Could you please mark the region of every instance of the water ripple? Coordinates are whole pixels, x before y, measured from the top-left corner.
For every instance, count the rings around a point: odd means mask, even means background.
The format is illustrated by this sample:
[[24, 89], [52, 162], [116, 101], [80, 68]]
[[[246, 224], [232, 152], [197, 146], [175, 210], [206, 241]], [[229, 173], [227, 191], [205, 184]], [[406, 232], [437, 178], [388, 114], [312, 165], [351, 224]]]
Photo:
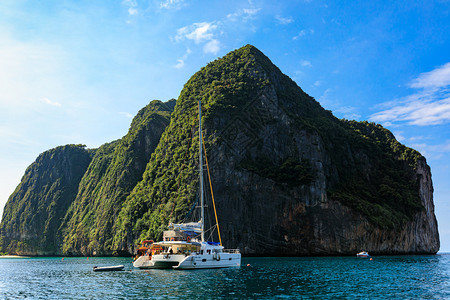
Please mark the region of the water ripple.
[[[412, 298], [433, 299], [450, 299], [450, 255], [430, 256], [374, 257], [373, 260], [349, 257], [297, 258], [244, 258], [240, 268], [186, 271], [164, 270], [139, 270], [132, 267], [130, 258], [64, 258], [0, 259], [0, 298], [5, 299], [104, 299], [243, 299], [337, 299], [378, 299], [393, 298], [408, 299]], [[92, 266], [117, 265], [123, 263], [126, 267], [124, 272], [92, 272]]]

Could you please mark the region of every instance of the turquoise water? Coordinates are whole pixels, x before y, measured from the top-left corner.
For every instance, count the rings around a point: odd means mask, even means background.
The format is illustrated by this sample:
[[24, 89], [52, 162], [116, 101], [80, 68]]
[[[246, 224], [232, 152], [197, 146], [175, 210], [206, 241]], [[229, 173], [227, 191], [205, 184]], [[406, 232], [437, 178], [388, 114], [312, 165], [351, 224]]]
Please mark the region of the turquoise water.
[[[144, 270], [134, 269], [129, 258], [42, 258], [0, 259], [0, 299], [107, 299], [226, 299], [239, 298], [262, 299], [282, 298], [287, 299], [317, 298], [334, 299], [338, 298], [359, 299], [384, 299], [388, 298], [407, 299], [450, 299], [450, 254], [433, 256], [417, 256], [373, 257], [373, 259], [350, 257], [297, 258], [243, 258], [241, 268], [185, 271], [169, 270]], [[124, 264], [126, 271], [112, 272], [93, 272], [91, 267]]]

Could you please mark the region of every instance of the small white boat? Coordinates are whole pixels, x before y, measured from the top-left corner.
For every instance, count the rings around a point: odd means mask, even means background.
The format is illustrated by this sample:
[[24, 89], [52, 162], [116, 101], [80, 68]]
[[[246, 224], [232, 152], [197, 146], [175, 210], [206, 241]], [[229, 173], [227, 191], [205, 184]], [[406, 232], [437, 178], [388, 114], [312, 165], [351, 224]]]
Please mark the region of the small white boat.
[[100, 267], [94, 266], [93, 269], [94, 272], [114, 271], [120, 271], [124, 269], [124, 265], [119, 265], [115, 266], [110, 266]]
[[368, 257], [370, 256], [368, 252], [364, 251], [360, 252], [355, 255], [358, 257]]

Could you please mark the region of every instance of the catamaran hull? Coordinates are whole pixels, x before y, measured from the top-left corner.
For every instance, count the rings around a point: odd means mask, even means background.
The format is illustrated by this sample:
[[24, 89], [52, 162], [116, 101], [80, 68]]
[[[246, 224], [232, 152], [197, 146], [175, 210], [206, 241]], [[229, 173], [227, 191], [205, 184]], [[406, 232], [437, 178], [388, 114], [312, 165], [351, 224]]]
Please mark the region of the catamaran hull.
[[142, 269], [170, 269], [174, 266], [177, 266], [181, 261], [185, 259], [186, 255], [182, 255], [174, 254], [170, 255], [163, 254], [165, 255], [153, 255], [152, 257], [146, 256], [142, 256], [137, 259], [133, 264], [134, 267]]
[[133, 266], [137, 268], [144, 269], [149, 269], [154, 268], [154, 265], [150, 257], [148, 256], [141, 256], [133, 262]]
[[241, 257], [240, 253], [217, 253], [219, 254], [207, 255], [192, 255], [187, 257], [176, 266], [173, 266], [174, 269], [205, 269], [220, 268], [239, 267], [241, 264]]

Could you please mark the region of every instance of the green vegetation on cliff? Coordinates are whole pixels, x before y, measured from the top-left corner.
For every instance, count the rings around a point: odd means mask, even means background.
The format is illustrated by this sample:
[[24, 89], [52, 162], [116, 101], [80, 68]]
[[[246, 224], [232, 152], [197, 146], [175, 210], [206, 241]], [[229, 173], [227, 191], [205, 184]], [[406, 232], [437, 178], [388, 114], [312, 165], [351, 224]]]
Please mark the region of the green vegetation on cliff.
[[[197, 102], [201, 99], [204, 118], [204, 135], [209, 150], [233, 138], [225, 130], [218, 132], [233, 116], [242, 115], [243, 110], [251, 111], [244, 116], [259, 119], [256, 127], [270, 126], [274, 119], [251, 113], [253, 99], [273, 97], [277, 102], [278, 107], [295, 122], [294, 128], [320, 135], [331, 158], [332, 164], [338, 173], [328, 169], [329, 197], [353, 208], [367, 216], [369, 220], [378, 226], [392, 228], [400, 226], [422, 208], [418, 194], [418, 183], [413, 169], [420, 154], [398, 143], [390, 132], [378, 125], [362, 122], [337, 120], [329, 111], [324, 110], [314, 99], [303, 92], [291, 79], [284, 75], [258, 49], [248, 45], [210, 63], [191, 77], [182, 90], [170, 123], [148, 165], [142, 180], [136, 187], [125, 202], [116, 227], [115, 246], [120, 248], [148, 237], [158, 239], [169, 222], [181, 221], [195, 197], [197, 188], [196, 169], [196, 150], [199, 142], [195, 135], [190, 138], [197, 121]], [[240, 167], [261, 177], [292, 187], [306, 185], [314, 181], [315, 172], [310, 161], [291, 157], [278, 158], [265, 155], [257, 151], [239, 163]], [[260, 139], [254, 143], [264, 144]]]
[[62, 228], [61, 237], [63, 241], [63, 254], [91, 254], [104, 255], [109, 254], [118, 249], [112, 248], [113, 226], [125, 199], [140, 180], [151, 155], [158, 144], [161, 135], [169, 123], [171, 113], [175, 105], [175, 99], [165, 103], [155, 100], [144, 108], [140, 110], [133, 120], [128, 133], [121, 139], [110, 144], [106, 144], [99, 148], [80, 183], [78, 195], [69, 210]]
[[267, 76], [276, 69], [261, 52], [252, 46], [248, 45], [208, 64], [198, 72], [186, 83], [180, 95], [170, 124], [161, 139], [159, 144], [151, 158], [142, 180], [136, 187], [127, 199], [121, 212], [116, 228], [115, 246], [119, 248], [125, 245], [147, 237], [160, 238], [169, 222], [179, 221], [183, 218], [195, 197], [198, 189], [198, 181], [196, 172], [198, 163], [197, 153], [198, 145], [198, 136], [192, 134], [198, 122], [198, 102], [201, 98], [205, 132], [204, 137], [207, 144], [206, 149], [210, 148], [215, 141], [208, 129], [208, 125], [221, 120], [215, 116], [235, 114], [247, 104], [249, 98], [253, 98], [267, 87], [270, 82]]
[[[419, 159], [424, 159], [418, 152], [399, 143], [391, 133], [380, 125], [366, 122], [347, 121], [343, 120], [342, 125], [347, 133], [340, 132], [341, 139], [333, 141], [332, 153], [341, 179], [330, 191], [330, 197], [354, 208], [366, 215], [372, 222], [383, 228], [392, 228], [397, 227], [412, 219], [415, 213], [423, 208], [419, 195], [419, 185], [417, 176], [414, 171]], [[346, 139], [345, 143], [351, 147], [338, 147], [343, 135]], [[352, 152], [353, 162], [346, 160], [349, 156], [348, 150]]]
[[80, 181], [90, 162], [93, 151], [85, 150], [85, 145], [66, 145], [49, 150], [39, 155], [35, 162], [28, 167], [19, 185], [9, 198], [4, 210], [0, 231], [2, 239], [1, 246], [2, 251], [10, 253], [27, 254], [53, 254], [57, 252], [61, 242], [57, 238], [57, 231], [68, 208], [75, 198]]
[[[95, 150], [88, 151], [79, 146], [64, 146], [79, 156], [66, 154], [61, 157], [51, 154], [62, 151], [51, 150], [45, 153], [28, 169], [22, 181], [8, 202], [1, 226], [2, 250], [12, 252], [24, 249], [78, 255], [107, 255], [129, 253], [142, 238], [159, 239], [169, 222], [182, 221], [196, 197], [198, 191], [198, 100], [202, 101], [203, 126], [206, 149], [213, 175], [221, 179], [217, 185], [223, 199], [232, 192], [234, 208], [246, 209], [257, 201], [267, 201], [257, 213], [247, 216], [251, 219], [266, 207], [282, 207], [298, 201], [304, 203], [295, 207], [306, 213], [306, 204], [314, 201], [300, 197], [310, 197], [324, 186], [323, 198], [336, 201], [364, 216], [377, 228], [397, 230], [423, 209], [419, 195], [419, 184], [415, 169], [419, 161], [424, 159], [419, 153], [397, 142], [392, 134], [381, 126], [373, 123], [339, 120], [299, 88], [295, 82], [281, 72], [266, 56], [253, 46], [247, 45], [209, 64], [191, 77], [184, 87], [177, 101], [173, 100], [165, 103], [155, 100], [140, 111], [133, 120], [127, 135], [121, 139], [104, 145]], [[244, 191], [254, 187], [242, 186], [242, 182], [260, 187], [270, 186], [273, 193], [282, 193], [286, 203], [270, 204], [278, 195], [256, 195], [248, 193], [244, 199]], [[230, 212], [225, 212], [228, 239], [234, 239], [235, 244], [243, 243], [240, 232], [236, 233]], [[41, 164], [42, 156], [48, 157], [45, 167], [36, 167]], [[47, 232], [41, 239], [36, 237], [36, 230]], [[219, 199], [218, 205], [228, 210], [228, 204]], [[64, 170], [72, 175], [72, 180], [66, 180]], [[241, 224], [252, 224], [252, 220], [242, 220]], [[247, 228], [248, 232], [258, 232], [258, 228]], [[272, 224], [269, 229], [281, 236]], [[73, 167], [72, 160], [80, 162], [78, 167]], [[46, 169], [51, 164], [57, 164], [53, 169]]]

